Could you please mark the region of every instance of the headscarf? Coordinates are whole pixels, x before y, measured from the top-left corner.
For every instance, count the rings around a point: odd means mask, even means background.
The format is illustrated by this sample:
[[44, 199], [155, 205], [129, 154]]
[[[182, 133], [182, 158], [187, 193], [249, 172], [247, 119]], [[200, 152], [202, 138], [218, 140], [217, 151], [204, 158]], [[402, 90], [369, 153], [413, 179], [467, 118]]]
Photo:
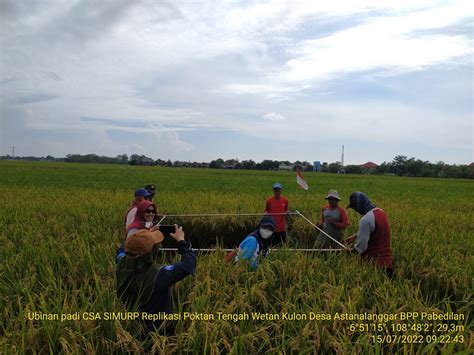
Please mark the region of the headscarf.
[[132, 229], [145, 229], [145, 221], [146, 223], [145, 216], [145, 210], [151, 206], [156, 210], [156, 207], [154, 203], [150, 201], [146, 200], [140, 202], [137, 206], [137, 211], [135, 215], [135, 217], [133, 221], [127, 228], [127, 232], [131, 230]]
[[364, 215], [372, 209], [376, 207], [376, 205], [371, 202], [371, 201], [366, 194], [362, 192], [356, 191], [357, 192], [353, 192], [350, 196], [350, 202], [347, 208], [352, 208], [358, 212], [359, 214]]

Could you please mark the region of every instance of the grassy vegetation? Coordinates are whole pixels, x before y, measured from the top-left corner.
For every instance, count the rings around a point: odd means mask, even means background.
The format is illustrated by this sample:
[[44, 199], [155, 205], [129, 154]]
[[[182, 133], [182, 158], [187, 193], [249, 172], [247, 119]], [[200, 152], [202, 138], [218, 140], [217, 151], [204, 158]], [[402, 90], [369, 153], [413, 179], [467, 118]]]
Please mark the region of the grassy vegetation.
[[[468, 351], [474, 347], [473, 318], [474, 182], [465, 180], [426, 179], [305, 173], [311, 191], [307, 192], [297, 189], [294, 173], [184, 169], [3, 161], [0, 165], [0, 263], [1, 352], [67, 352], [106, 353], [142, 350], [144, 345], [136, 338], [139, 332], [137, 321], [78, 320], [62, 321], [28, 320], [28, 312], [71, 314], [87, 312], [117, 312], [126, 310], [115, 295], [115, 249], [122, 235], [123, 216], [136, 188], [153, 181], [158, 187], [156, 202], [159, 210], [171, 214], [196, 213], [242, 213], [263, 211], [265, 198], [271, 194], [271, 184], [277, 181], [283, 183], [292, 210], [298, 209], [315, 222], [328, 189], [338, 189], [345, 208], [350, 192], [357, 190], [366, 192], [376, 204], [387, 211], [392, 227], [392, 241], [398, 276], [392, 283], [378, 270], [361, 262], [357, 256], [342, 254], [303, 254], [284, 250], [273, 253], [252, 273], [243, 266], [228, 265], [223, 262], [223, 251], [199, 256], [196, 278], [186, 278], [174, 288], [173, 295], [177, 311], [208, 313], [294, 312], [299, 313], [395, 313], [404, 311], [453, 312], [466, 315], [464, 321], [446, 322], [463, 328], [437, 334], [463, 335], [465, 342], [461, 343], [379, 344], [371, 338], [376, 332], [350, 331], [350, 321], [223, 321], [177, 321], [177, 336], [168, 337], [153, 335], [152, 351], [253, 353], [266, 351], [291, 352], [337, 351], [343, 353], [417, 352], [424, 353]], [[259, 217], [222, 217], [218, 218], [188, 218], [179, 220], [194, 245], [206, 245], [218, 238], [226, 242], [237, 242], [256, 226]], [[291, 237], [293, 245], [307, 246], [316, 235], [311, 226], [297, 218]], [[348, 234], [357, 231], [358, 215], [350, 209]], [[387, 330], [376, 334], [432, 334], [413, 331], [397, 333]]]

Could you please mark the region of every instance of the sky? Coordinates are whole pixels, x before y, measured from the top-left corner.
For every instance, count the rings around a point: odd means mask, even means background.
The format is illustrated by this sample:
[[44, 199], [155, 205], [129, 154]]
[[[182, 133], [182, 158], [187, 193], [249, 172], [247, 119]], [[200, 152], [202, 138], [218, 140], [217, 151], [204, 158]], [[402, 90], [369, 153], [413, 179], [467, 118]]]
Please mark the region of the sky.
[[17, 156], [56, 156], [93, 153], [107, 156], [142, 154], [155, 159], [194, 161], [236, 158], [240, 160], [340, 161], [342, 144], [345, 148], [345, 164], [390, 161], [397, 155], [453, 164], [470, 164], [474, 159], [473, 63], [474, 1], [373, 0], [343, 1], [187, 1], [123, 0], [39, 1], [1, 0], [0, 8], [0, 155], [12, 154], [13, 145]]

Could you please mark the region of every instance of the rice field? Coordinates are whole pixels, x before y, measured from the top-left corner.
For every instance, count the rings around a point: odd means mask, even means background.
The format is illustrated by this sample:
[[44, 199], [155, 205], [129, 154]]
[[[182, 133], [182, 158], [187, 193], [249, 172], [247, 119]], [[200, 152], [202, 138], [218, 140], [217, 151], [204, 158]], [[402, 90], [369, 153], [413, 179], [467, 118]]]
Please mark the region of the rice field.
[[[329, 353], [470, 353], [474, 348], [473, 326], [474, 246], [474, 181], [464, 180], [430, 179], [305, 173], [305, 178], [310, 188], [308, 192], [298, 189], [292, 172], [242, 171], [0, 161], [0, 276], [0, 353], [121, 353], [135, 351], [190, 353]], [[361, 262], [358, 256], [341, 253], [302, 253], [284, 249], [272, 252], [254, 273], [243, 265], [229, 265], [223, 262], [224, 250], [199, 255], [196, 276], [186, 278], [173, 288], [174, 308], [181, 315], [175, 336], [153, 335], [148, 342], [139, 341], [140, 323], [131, 319], [108, 319], [126, 310], [115, 293], [115, 250], [122, 237], [124, 214], [137, 188], [149, 182], [157, 185], [156, 205], [163, 214], [220, 213], [224, 214], [261, 213], [275, 181], [282, 183], [292, 211], [298, 210], [315, 222], [328, 190], [338, 189], [344, 208], [352, 191], [366, 192], [376, 205], [387, 211], [391, 223], [392, 241], [397, 277], [393, 282], [373, 266]], [[179, 222], [194, 246], [225, 246], [238, 244], [258, 223], [258, 216], [172, 217], [167, 222]], [[311, 247], [317, 232], [306, 222], [296, 216], [290, 236], [290, 247]], [[417, 311], [418, 318], [387, 320], [348, 320], [336, 315], [376, 314], [381, 317], [413, 315]], [[356, 233], [359, 215], [349, 209], [350, 226], [345, 235]], [[439, 314], [462, 319], [434, 320], [419, 318], [423, 315]]]

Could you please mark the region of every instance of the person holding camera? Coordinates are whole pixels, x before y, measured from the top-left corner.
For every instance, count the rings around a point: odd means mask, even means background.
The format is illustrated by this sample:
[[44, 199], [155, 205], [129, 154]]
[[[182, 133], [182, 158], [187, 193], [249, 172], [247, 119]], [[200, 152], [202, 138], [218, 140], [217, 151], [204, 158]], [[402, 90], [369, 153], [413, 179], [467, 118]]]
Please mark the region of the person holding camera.
[[[159, 231], [158, 226], [140, 228], [147, 219], [145, 216], [138, 224], [132, 224], [129, 230], [129, 235], [125, 242], [124, 248], [118, 249], [116, 257], [116, 272], [117, 294], [129, 310], [136, 310], [150, 314], [157, 314], [164, 315], [173, 313], [171, 298], [171, 286], [186, 277], [195, 273], [197, 258], [189, 242], [185, 240], [185, 234], [180, 226], [174, 225], [175, 231], [169, 235], [177, 242], [178, 252], [181, 256], [181, 261], [168, 265], [160, 265], [156, 261], [159, 249], [159, 245], [165, 236]], [[153, 321], [144, 319], [144, 336], [160, 327], [162, 320]], [[143, 201], [144, 205], [139, 205], [137, 215], [140, 215], [141, 210], [148, 214], [152, 214], [151, 208], [155, 206], [150, 201]], [[174, 334], [174, 327], [172, 323], [168, 323], [164, 329], [166, 334]]]

